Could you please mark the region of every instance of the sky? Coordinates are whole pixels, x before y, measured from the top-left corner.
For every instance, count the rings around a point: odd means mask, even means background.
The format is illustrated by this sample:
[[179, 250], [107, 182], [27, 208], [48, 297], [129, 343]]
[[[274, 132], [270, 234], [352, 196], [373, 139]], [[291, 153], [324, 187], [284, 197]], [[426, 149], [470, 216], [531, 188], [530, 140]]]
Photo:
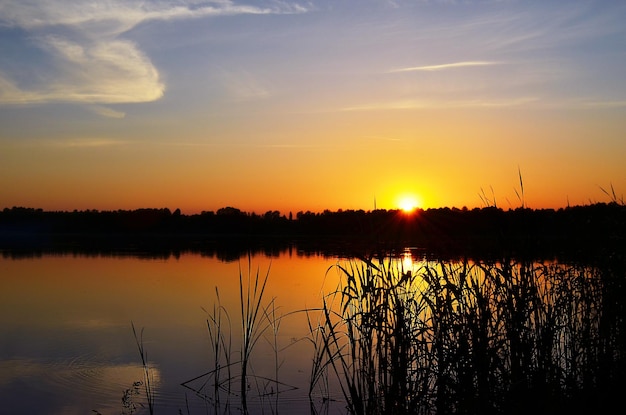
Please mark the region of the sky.
[[167, 208], [189, 214], [230, 206], [255, 213], [363, 209], [396, 209], [407, 196], [422, 208], [450, 207], [553, 208], [611, 201], [613, 192], [621, 199], [626, 189], [626, 2], [581, 0], [339, 0], [335, 1], [261, 0], [101, 0], [0, 0], [0, 208], [18, 206], [57, 210]]

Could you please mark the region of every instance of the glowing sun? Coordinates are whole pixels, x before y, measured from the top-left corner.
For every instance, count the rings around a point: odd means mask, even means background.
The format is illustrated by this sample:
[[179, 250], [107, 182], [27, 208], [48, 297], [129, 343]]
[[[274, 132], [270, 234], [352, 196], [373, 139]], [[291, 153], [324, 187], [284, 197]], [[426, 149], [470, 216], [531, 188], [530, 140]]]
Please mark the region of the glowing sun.
[[409, 213], [413, 211], [420, 206], [420, 201], [417, 196], [410, 194], [412, 195], [403, 195], [399, 197], [397, 203], [399, 208], [405, 212]]

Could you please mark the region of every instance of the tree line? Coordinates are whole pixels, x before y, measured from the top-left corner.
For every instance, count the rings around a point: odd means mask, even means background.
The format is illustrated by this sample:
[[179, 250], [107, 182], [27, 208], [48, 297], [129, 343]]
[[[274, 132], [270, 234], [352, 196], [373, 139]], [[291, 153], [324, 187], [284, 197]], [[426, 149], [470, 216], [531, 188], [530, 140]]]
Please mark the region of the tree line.
[[444, 208], [418, 209], [410, 213], [399, 210], [325, 210], [321, 212], [302, 211], [285, 215], [278, 211], [269, 211], [262, 214], [246, 212], [232, 206], [188, 215], [177, 209], [173, 211], [167, 208], [149, 208], [130, 210], [100, 211], [96, 210], [50, 211], [34, 208], [18, 207], [6, 208], [0, 211], [0, 239], [5, 247], [16, 241], [35, 240], [48, 237], [116, 237], [121, 240], [155, 238], [177, 240], [205, 238], [228, 238], [278, 240], [290, 240], [326, 243], [331, 241], [355, 244], [385, 244], [412, 245], [440, 251], [469, 250], [492, 251], [511, 250], [531, 250], [537, 253], [546, 253], [558, 250], [583, 254], [590, 249], [596, 250], [605, 247], [623, 247], [626, 233], [626, 205], [612, 202], [556, 209], [539, 209], [521, 208], [505, 210], [495, 207], [473, 208]]

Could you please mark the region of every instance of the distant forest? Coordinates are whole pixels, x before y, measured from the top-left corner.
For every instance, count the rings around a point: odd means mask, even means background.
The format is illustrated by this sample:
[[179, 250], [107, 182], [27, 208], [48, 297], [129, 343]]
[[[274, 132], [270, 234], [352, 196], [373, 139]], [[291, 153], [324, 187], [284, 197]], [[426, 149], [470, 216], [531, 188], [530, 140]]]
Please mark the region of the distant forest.
[[278, 210], [262, 214], [250, 213], [231, 207], [189, 215], [182, 214], [177, 208], [173, 213], [168, 208], [106, 211], [89, 210], [81, 211], [45, 211], [41, 209], [20, 207], [6, 208], [0, 211], [0, 249], [26, 248], [48, 244], [71, 244], [75, 248], [105, 244], [130, 244], [149, 247], [153, 245], [187, 248], [208, 242], [225, 243], [287, 244], [356, 247], [361, 246], [376, 247], [415, 246], [429, 251], [468, 254], [527, 254], [537, 256], [558, 254], [581, 255], [594, 255], [601, 251], [622, 249], [626, 247], [626, 205], [612, 202], [557, 209], [537, 209], [521, 208], [506, 210], [494, 207], [467, 209], [450, 208], [420, 209], [408, 214], [400, 210], [345, 210], [281, 214]]

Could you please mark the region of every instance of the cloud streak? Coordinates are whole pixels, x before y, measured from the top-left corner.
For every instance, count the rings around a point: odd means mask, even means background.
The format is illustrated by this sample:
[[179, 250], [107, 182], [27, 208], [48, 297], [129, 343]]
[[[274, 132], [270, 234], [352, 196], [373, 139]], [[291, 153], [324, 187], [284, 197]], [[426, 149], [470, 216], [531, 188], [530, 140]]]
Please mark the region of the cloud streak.
[[409, 67], [391, 70], [391, 73], [403, 72], [426, 71], [436, 71], [459, 68], [468, 67], [487, 66], [500, 64], [500, 62], [486, 61], [465, 61], [461, 62], [457, 62], [444, 64], [423, 66]]
[[239, 5], [230, 0], [188, 1], [159, 0], [150, 2], [133, 0], [112, 0], [100, 2], [60, 0], [25, 0], [17, 2], [10, 0], [0, 0], [0, 29], [16, 28], [27, 33], [27, 37], [48, 57], [48, 67], [39, 69], [37, 78], [45, 80], [39, 84], [27, 82], [20, 84], [0, 66], [0, 105], [37, 104], [51, 102], [71, 102], [97, 104], [136, 103], [156, 101], [164, 95], [165, 87], [158, 70], [136, 43], [123, 38], [124, 34], [141, 23], [158, 20], [188, 19], [229, 15], [302, 13], [307, 10], [300, 6], [279, 2], [266, 7]]
[[537, 103], [538, 99], [534, 97], [512, 97], [514, 98], [496, 99], [481, 99], [459, 100], [414, 100], [392, 101], [353, 106], [341, 108], [340, 111], [369, 111], [392, 110], [409, 110], [432, 109], [469, 108], [506, 108], [523, 106]]

